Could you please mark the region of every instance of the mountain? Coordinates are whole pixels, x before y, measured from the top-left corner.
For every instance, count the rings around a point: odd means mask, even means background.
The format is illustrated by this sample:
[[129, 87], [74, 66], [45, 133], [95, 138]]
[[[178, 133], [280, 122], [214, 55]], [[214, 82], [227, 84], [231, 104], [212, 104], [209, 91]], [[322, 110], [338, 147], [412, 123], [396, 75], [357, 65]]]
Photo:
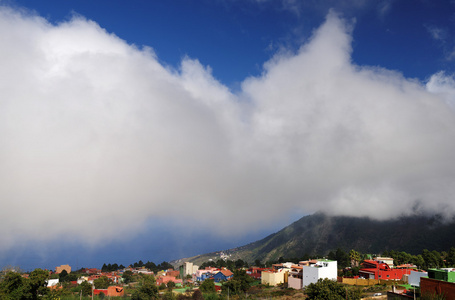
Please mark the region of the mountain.
[[174, 261], [175, 265], [187, 261], [200, 264], [210, 259], [217, 260], [223, 255], [228, 256], [232, 260], [241, 259], [251, 263], [258, 259], [263, 262], [276, 260], [280, 257], [301, 257], [305, 255], [325, 255], [329, 252], [340, 248], [347, 252], [352, 249], [364, 253], [379, 254], [386, 250], [404, 251], [413, 254], [420, 254], [423, 249], [442, 251], [448, 251], [450, 247], [455, 246], [455, 218], [448, 220], [436, 215], [430, 216], [420, 215], [404, 216], [394, 219], [381, 221], [363, 217], [329, 216], [321, 213], [306, 216], [277, 232], [268, 236], [261, 240], [237, 248], [205, 254]]

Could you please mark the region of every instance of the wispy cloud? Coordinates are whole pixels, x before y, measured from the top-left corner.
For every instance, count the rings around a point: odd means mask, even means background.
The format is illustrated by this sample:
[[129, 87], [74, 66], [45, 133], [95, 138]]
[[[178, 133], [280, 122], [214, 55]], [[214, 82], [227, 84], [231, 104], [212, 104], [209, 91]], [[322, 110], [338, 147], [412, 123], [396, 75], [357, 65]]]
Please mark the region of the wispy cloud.
[[326, 21], [297, 53], [281, 52], [265, 65], [262, 76], [247, 78], [236, 95], [212, 77], [210, 68], [186, 57], [177, 71], [159, 64], [152, 49], [139, 49], [108, 33], [94, 22], [78, 17], [54, 26], [40, 17], [25, 15], [8, 8], [0, 8], [0, 14], [0, 143], [0, 196], [3, 204], [0, 213], [0, 246], [6, 250], [23, 240], [49, 240], [66, 235], [90, 244], [138, 230], [147, 219], [170, 215], [194, 226], [208, 226], [220, 234], [236, 234], [247, 229], [258, 228], [294, 212], [310, 213], [319, 210], [338, 214], [369, 215], [380, 218], [392, 217], [407, 211], [418, 201], [422, 210], [453, 213], [455, 133], [455, 115], [449, 103], [453, 94], [435, 89], [435, 83], [453, 92], [453, 81], [440, 79], [424, 85], [387, 70], [353, 65], [351, 61], [351, 26], [333, 12], [329, 14]]
[[432, 25], [428, 25], [426, 26], [425, 26], [428, 32], [431, 36], [434, 39], [440, 41], [445, 41], [447, 37], [447, 32], [445, 29]]

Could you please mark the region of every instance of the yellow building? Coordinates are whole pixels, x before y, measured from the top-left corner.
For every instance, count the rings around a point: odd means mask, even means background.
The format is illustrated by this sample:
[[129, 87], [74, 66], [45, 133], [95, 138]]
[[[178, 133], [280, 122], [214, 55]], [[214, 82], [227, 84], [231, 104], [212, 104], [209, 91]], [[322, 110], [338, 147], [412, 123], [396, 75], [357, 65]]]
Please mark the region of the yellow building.
[[268, 270], [266, 271], [262, 271], [261, 274], [261, 283], [265, 285], [276, 286], [279, 284], [287, 282], [288, 276], [288, 272], [283, 270], [277, 270], [279, 271], [272, 270]]

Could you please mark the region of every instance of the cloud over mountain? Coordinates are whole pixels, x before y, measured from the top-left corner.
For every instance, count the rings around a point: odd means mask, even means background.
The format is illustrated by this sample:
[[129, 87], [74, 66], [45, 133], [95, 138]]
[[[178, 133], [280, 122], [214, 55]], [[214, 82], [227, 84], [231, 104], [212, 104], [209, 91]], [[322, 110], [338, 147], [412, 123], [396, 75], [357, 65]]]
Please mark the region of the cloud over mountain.
[[[50, 240], [65, 235], [94, 245], [100, 237], [111, 238], [140, 229], [146, 220], [162, 216], [173, 216], [195, 225], [219, 224], [212, 229], [223, 234], [237, 234], [246, 228], [255, 229], [295, 212], [308, 213], [320, 210], [335, 214], [368, 215], [380, 218], [392, 217], [413, 210], [454, 212], [455, 162], [452, 158], [455, 149], [454, 80], [443, 73], [435, 74], [427, 84], [404, 78], [399, 73], [375, 67], [359, 66], [351, 61], [352, 24], [332, 12], [310, 40], [295, 53], [281, 53], [265, 64], [262, 76], [245, 79], [239, 92], [234, 93], [212, 76], [209, 68], [190, 58], [184, 58], [178, 71], [160, 64], [152, 49], [136, 47], [107, 32], [94, 22], [77, 16], [68, 21], [55, 25], [38, 16], [2, 7], [0, 11], [0, 149], [0, 195], [2, 202], [0, 213], [0, 245], [6, 250], [22, 240]], [[115, 226], [120, 218], [122, 227]]]

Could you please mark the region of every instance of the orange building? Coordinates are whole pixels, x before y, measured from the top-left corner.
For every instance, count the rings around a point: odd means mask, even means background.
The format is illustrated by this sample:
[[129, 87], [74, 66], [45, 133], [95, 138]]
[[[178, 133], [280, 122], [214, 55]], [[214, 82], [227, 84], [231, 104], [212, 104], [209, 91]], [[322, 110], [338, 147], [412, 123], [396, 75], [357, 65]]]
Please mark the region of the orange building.
[[124, 291], [123, 287], [115, 286], [110, 286], [106, 289], [94, 289], [93, 292], [94, 295], [98, 295], [101, 293], [109, 297], [120, 297], [124, 296]]

